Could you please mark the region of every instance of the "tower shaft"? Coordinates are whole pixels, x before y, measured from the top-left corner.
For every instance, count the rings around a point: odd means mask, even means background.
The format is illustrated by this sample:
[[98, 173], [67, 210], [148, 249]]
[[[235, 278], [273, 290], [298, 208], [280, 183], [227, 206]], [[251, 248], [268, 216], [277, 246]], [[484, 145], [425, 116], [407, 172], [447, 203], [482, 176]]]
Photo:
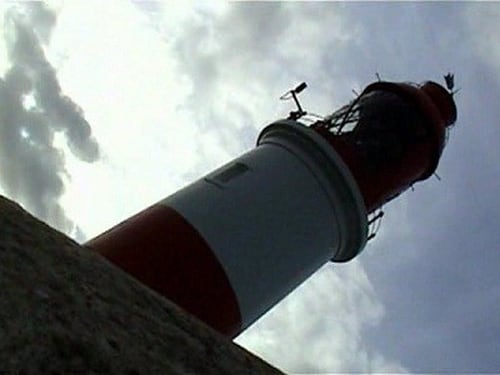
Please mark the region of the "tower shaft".
[[455, 122], [457, 114], [452, 95], [435, 82], [427, 82], [420, 86], [406, 83], [377, 82], [368, 86], [359, 97], [324, 119], [308, 127], [296, 120], [306, 113], [299, 105], [294, 90], [293, 97], [300, 109], [285, 120], [280, 120], [266, 127], [260, 134], [255, 148], [90, 241], [87, 245], [148, 286], [225, 335], [234, 337], [268, 310], [328, 261], [344, 262], [354, 258], [363, 248], [367, 239], [367, 215], [418, 182], [431, 176], [437, 167], [445, 142], [446, 128]]

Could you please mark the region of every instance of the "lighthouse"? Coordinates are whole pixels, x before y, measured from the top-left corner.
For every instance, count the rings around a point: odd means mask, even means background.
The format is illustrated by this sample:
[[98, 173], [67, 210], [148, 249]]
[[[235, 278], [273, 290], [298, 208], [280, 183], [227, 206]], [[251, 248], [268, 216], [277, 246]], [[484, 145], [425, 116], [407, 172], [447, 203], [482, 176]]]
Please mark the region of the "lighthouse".
[[303, 83], [286, 95], [294, 99], [298, 108], [288, 118], [275, 121], [263, 129], [257, 138], [256, 147], [91, 240], [86, 245], [132, 276], [226, 336], [233, 338], [286, 296], [326, 262], [346, 262], [361, 252], [369, 236], [369, 215], [373, 215], [384, 204], [415, 184], [432, 176], [436, 169], [446, 141], [449, 128], [456, 122], [457, 111], [452, 94], [439, 84], [429, 81], [422, 84], [377, 81], [369, 85], [352, 101], [331, 114], [306, 124], [306, 114], [296, 97], [306, 87]]

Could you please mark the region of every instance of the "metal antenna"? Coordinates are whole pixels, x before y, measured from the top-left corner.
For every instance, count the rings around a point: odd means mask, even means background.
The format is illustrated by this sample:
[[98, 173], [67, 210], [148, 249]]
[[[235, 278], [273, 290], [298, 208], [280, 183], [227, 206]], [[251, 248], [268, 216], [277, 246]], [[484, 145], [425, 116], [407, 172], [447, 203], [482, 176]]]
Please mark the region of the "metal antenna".
[[445, 83], [448, 90], [452, 96], [459, 92], [461, 89], [462, 88], [455, 89], [454, 73], [449, 73], [445, 75], [444, 74]]
[[447, 89], [451, 92], [453, 92], [454, 86], [454, 74], [453, 74], [449, 72], [448, 74], [444, 75], [444, 77]]
[[297, 111], [294, 111], [290, 112], [288, 119], [295, 120], [299, 119], [301, 117], [307, 114], [307, 112], [303, 110], [298, 100], [297, 95], [298, 94], [304, 90], [307, 86], [306, 82], [301, 82], [298, 86], [282, 95], [280, 98], [282, 100], [287, 100], [291, 98], [293, 98], [294, 101], [297, 107]]

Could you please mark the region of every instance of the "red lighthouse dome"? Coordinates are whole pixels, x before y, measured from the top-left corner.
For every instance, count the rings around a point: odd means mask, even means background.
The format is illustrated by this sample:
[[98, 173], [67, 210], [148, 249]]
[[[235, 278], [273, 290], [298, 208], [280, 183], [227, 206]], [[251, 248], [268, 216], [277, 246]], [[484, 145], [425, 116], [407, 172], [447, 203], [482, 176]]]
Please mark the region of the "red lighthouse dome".
[[418, 86], [406, 83], [377, 82], [368, 86], [352, 103], [343, 107], [323, 121], [317, 122], [311, 126], [325, 138], [340, 155], [349, 168], [360, 188], [368, 213], [373, 211], [405, 190], [416, 182], [427, 178], [433, 174], [437, 166], [445, 141], [446, 128], [456, 122], [457, 110], [451, 94], [439, 84], [430, 81]]

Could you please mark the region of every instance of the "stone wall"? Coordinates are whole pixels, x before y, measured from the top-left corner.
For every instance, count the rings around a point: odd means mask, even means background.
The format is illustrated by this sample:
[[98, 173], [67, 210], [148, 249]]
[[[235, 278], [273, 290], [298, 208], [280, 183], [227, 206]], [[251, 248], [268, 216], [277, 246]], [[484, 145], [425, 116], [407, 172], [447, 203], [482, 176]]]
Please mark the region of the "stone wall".
[[98, 255], [83, 247], [33, 217], [16, 204], [0, 196], [0, 372], [39, 373], [185, 374], [275, 374], [280, 372], [189, 315], [179, 308], [139, 283]]

